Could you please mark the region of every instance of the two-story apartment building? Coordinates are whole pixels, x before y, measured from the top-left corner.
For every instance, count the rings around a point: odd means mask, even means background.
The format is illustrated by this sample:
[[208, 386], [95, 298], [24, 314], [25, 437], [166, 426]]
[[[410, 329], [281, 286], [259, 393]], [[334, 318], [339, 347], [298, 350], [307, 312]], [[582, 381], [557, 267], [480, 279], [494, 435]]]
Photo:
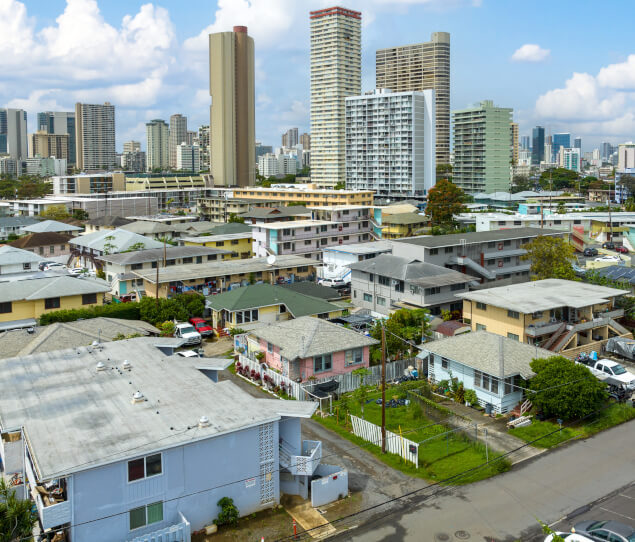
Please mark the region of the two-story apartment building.
[[508, 230], [452, 234], [448, 235], [414, 237], [391, 241], [393, 255], [417, 260], [456, 270], [474, 277], [480, 281], [481, 287], [488, 287], [495, 285], [509, 284], [528, 281], [531, 262], [520, 259], [527, 251], [521, 247], [537, 237], [543, 235], [562, 237], [564, 232], [535, 228], [518, 228]]
[[318, 277], [325, 279], [342, 280], [346, 282], [351, 282], [351, 271], [348, 265], [373, 258], [381, 254], [390, 254], [392, 250], [392, 246], [389, 242], [383, 241], [375, 241], [373, 242], [357, 243], [333, 246], [323, 249], [323, 265], [318, 268]]
[[465, 322], [470, 324], [473, 330], [486, 330], [521, 342], [540, 346], [548, 350], [572, 358], [581, 352], [599, 351], [610, 337], [632, 337], [631, 333], [616, 320], [624, 316], [624, 310], [618, 307], [616, 301], [630, 291], [584, 283], [557, 279], [548, 279], [457, 294], [463, 301], [463, 317]]
[[277, 505], [283, 493], [307, 497], [312, 476], [320, 471], [322, 442], [302, 440], [300, 420], [312, 416], [317, 403], [255, 398], [229, 381], [218, 382], [218, 372], [227, 366], [228, 360], [170, 356], [169, 340], [146, 337], [0, 360], [0, 368], [5, 384], [0, 400], [0, 450], [5, 470], [18, 478], [23, 493], [32, 496], [42, 530], [61, 531], [70, 542], [96, 542], [164, 540], [190, 542], [191, 533], [211, 524], [220, 512], [218, 500], [230, 496], [242, 517]]
[[8, 239], [11, 236], [16, 236], [23, 235], [25, 232], [24, 228], [38, 223], [39, 221], [34, 218], [26, 216], [0, 216], [0, 240]]
[[428, 308], [433, 315], [440, 315], [442, 310], [461, 311], [461, 302], [455, 298], [456, 294], [465, 292], [474, 278], [463, 273], [436, 265], [387, 254], [381, 254], [374, 258], [351, 264], [351, 301], [356, 306], [384, 314], [400, 308]]
[[9, 243], [10, 246], [32, 252], [44, 258], [48, 258], [70, 254], [70, 246], [69, 241], [73, 236], [55, 232], [43, 232], [39, 233], [31, 233]]
[[38, 264], [43, 259], [30, 251], [24, 250], [7, 245], [4, 245], [0, 247], [0, 276], [27, 273], [38, 271]]

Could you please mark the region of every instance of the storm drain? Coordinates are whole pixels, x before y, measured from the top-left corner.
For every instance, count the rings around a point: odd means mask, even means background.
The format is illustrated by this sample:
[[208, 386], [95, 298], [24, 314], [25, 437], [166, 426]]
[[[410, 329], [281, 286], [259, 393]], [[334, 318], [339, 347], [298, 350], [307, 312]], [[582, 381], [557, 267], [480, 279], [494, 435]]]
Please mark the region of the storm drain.
[[450, 540], [450, 535], [446, 533], [436, 533], [434, 537], [436, 542], [445, 542]]
[[468, 532], [461, 530], [454, 532], [454, 535], [457, 539], [462, 540], [466, 540], [470, 538], [470, 534]]

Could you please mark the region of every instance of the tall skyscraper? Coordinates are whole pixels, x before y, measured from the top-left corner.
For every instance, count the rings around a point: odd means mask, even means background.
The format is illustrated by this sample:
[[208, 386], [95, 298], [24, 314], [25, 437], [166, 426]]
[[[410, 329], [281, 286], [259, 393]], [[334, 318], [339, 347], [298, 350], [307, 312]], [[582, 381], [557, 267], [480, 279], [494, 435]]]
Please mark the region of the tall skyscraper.
[[124, 142], [123, 147], [123, 151], [124, 153], [129, 152], [140, 152], [141, 150], [141, 143], [138, 141], [131, 140], [131, 141]]
[[580, 137], [578, 137], [574, 139], [574, 148], [582, 149], [581, 148], [582, 141]]
[[115, 108], [107, 101], [104, 105], [76, 103], [75, 110], [76, 167], [81, 170], [109, 169], [115, 166], [116, 161], [115, 142]]
[[436, 164], [450, 164], [450, 34], [446, 32], [436, 32], [431, 34], [431, 41], [417, 44], [376, 50], [376, 87], [389, 89], [395, 92], [410, 91], [419, 91], [427, 89], [434, 89], [436, 102]]
[[540, 162], [544, 161], [545, 157], [544, 149], [545, 143], [545, 134], [544, 127], [540, 126], [536, 126], [532, 131], [532, 165], [540, 165]]
[[170, 116], [169, 133], [169, 165], [172, 169], [177, 167], [176, 159], [177, 155], [177, 146], [187, 141], [187, 117], [180, 114], [175, 114]]
[[182, 143], [177, 146], [176, 152], [177, 158], [177, 164], [176, 169], [187, 172], [198, 173], [200, 172], [200, 150], [198, 145], [191, 145], [186, 143]]
[[323, 186], [334, 186], [345, 181], [346, 172], [345, 155], [345, 99], [349, 96], [357, 96], [361, 94], [361, 13], [341, 7], [334, 7], [310, 12], [311, 54], [310, 64], [311, 76], [311, 181]]
[[45, 130], [48, 134], [63, 135], [68, 134], [68, 166], [76, 166], [76, 135], [75, 112], [56, 112], [48, 111], [38, 113], [37, 118], [37, 131]]
[[311, 149], [311, 138], [310, 134], [306, 133], [303, 133], [299, 138], [299, 143], [303, 146], [303, 150], [308, 151], [312, 150]]
[[232, 32], [222, 32], [209, 35], [210, 91], [212, 101], [210, 109], [210, 128], [211, 168], [214, 184], [228, 186], [250, 186], [255, 184], [255, 170], [256, 164], [254, 159], [255, 131], [254, 47], [254, 42], [247, 32], [247, 27], [235, 26]]
[[518, 165], [519, 157], [519, 127], [518, 123], [512, 122], [510, 123], [511, 135], [512, 161], [513, 165]]
[[146, 123], [147, 149], [147, 168], [149, 172], [157, 168], [164, 169], [169, 166], [169, 146], [168, 142], [169, 134], [168, 124], [162, 119], [156, 119]]
[[494, 106], [492, 100], [486, 100], [475, 106], [452, 112], [454, 131], [454, 159], [453, 182], [468, 193], [508, 191], [510, 183], [510, 165], [512, 150], [510, 145], [511, 131], [512, 109]]
[[286, 133], [282, 135], [282, 147], [292, 148], [299, 143], [298, 134], [298, 128], [290, 128]]
[[63, 159], [68, 161], [69, 147], [69, 134], [50, 134], [44, 130], [40, 130], [33, 134], [29, 134], [29, 149], [28, 153], [30, 157], [40, 156], [42, 158], [54, 157], [58, 159]]
[[353, 190], [374, 190], [383, 195], [400, 194], [423, 195], [434, 186], [436, 179], [435, 145], [435, 113], [434, 90], [430, 89], [424, 91], [391, 93], [386, 89], [377, 89], [373, 92], [346, 99], [346, 188]]
[[615, 150], [615, 148], [611, 143], [607, 142], [602, 142], [600, 148], [600, 152], [601, 158], [604, 162], [608, 161], [611, 155]]
[[26, 160], [28, 156], [27, 147], [27, 114], [25, 110], [8, 108], [6, 109], [0, 109], [0, 154], [9, 154], [10, 158], [14, 160]]
[[552, 136], [552, 150], [554, 157], [559, 158], [560, 154], [560, 147], [571, 148], [571, 133], [557, 133]]
[[198, 144], [200, 151], [200, 161], [201, 171], [210, 171], [210, 132], [209, 125], [203, 125], [199, 127], [197, 136], [195, 139], [195, 143]]

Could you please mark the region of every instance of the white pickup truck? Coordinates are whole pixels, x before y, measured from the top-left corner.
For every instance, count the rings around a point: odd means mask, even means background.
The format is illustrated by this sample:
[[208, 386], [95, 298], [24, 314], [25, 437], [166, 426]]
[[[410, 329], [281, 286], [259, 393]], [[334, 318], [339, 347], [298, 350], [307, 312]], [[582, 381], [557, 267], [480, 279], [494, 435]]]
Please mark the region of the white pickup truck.
[[189, 323], [178, 323], [176, 327], [174, 335], [175, 337], [184, 339], [187, 345], [201, 344], [202, 339], [201, 334], [197, 332], [195, 328]]
[[580, 357], [575, 360], [576, 363], [587, 366], [595, 376], [602, 380], [609, 378], [613, 381], [616, 381], [629, 387], [630, 388], [635, 389], [635, 375], [627, 370], [622, 365], [615, 361], [607, 359], [601, 359], [596, 361], [589, 358]]

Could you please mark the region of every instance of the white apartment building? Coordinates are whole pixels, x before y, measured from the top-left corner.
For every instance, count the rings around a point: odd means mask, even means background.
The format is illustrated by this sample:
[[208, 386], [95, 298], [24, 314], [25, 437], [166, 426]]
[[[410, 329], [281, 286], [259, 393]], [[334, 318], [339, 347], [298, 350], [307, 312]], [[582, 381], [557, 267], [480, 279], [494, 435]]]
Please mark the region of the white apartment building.
[[146, 124], [147, 148], [147, 170], [151, 171], [156, 168], [163, 169], [169, 167], [169, 132], [167, 123], [163, 120], [159, 119], [154, 119]]
[[388, 89], [376, 89], [364, 95], [346, 98], [346, 187], [353, 190], [375, 190], [381, 195], [400, 194], [425, 194], [436, 183], [436, 169], [435, 148], [436, 144], [435, 101], [434, 89], [415, 92], [392, 92]]
[[77, 169], [82, 170], [111, 169], [116, 163], [115, 140], [115, 108], [107, 101], [104, 105], [75, 103], [75, 136]]
[[346, 172], [345, 155], [345, 97], [361, 95], [361, 13], [340, 7], [334, 7], [310, 12], [311, 44], [311, 180], [320, 186], [332, 186], [345, 181]]
[[258, 170], [260, 175], [267, 177], [278, 175], [296, 174], [298, 162], [296, 158], [292, 156], [283, 154], [277, 155], [268, 153], [258, 157]]
[[176, 169], [186, 171], [197, 173], [201, 170], [200, 163], [200, 149], [198, 145], [191, 145], [186, 143], [182, 143], [176, 146]]
[[561, 167], [578, 172], [581, 170], [580, 149], [574, 148], [568, 148], [560, 147], [559, 152], [558, 161], [558, 165]]
[[626, 143], [619, 144], [618, 149], [618, 164], [617, 169], [621, 171], [635, 168], [635, 142], [628, 142]]

